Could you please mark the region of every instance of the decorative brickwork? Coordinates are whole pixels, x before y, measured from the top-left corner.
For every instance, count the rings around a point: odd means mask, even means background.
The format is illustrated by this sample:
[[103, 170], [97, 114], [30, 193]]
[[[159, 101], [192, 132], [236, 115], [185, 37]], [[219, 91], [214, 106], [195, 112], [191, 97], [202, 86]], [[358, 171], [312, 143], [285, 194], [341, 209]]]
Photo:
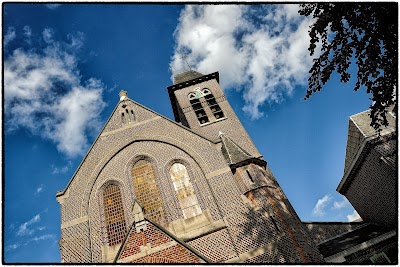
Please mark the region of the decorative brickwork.
[[147, 220], [147, 225], [145, 230], [137, 232], [133, 227], [118, 257], [117, 262], [146, 263], [197, 263], [204, 262], [204, 260], [175, 240], [159, 228]]
[[[321, 262], [322, 258], [312, 241], [307, 230], [301, 222], [264, 161], [227, 101], [216, 79], [211, 77], [194, 84], [190, 84], [172, 92], [176, 101], [174, 105], [183, 123], [187, 122], [190, 129], [168, 119], [129, 99], [125, 92], [108, 121], [64, 191], [58, 194], [57, 198], [61, 206], [61, 220], [63, 224], [60, 246], [63, 262], [112, 262], [118, 254], [118, 261], [143, 263], [200, 262], [207, 258], [213, 262], [288, 262], [292, 263]], [[221, 151], [220, 131], [245, 153], [244, 161], [236, 162], [235, 171]], [[198, 98], [210, 121], [201, 126], [187, 95], [196, 88], [203, 91], [203, 97]], [[133, 213], [132, 206], [136, 200], [143, 208], [145, 216], [156, 224], [138, 224], [138, 213]], [[186, 244], [160, 229], [158, 225], [166, 229], [172, 229], [183, 236]], [[127, 234], [122, 234], [127, 228], [131, 229], [124, 244], [118, 242]], [[215, 116], [222, 111], [223, 118]]]
[[62, 258], [61, 257], [62, 262], [86, 263], [91, 261], [91, 250], [89, 238], [89, 231], [88, 222], [85, 222], [72, 226], [62, 229], [62, 237], [59, 242], [61, 254]]

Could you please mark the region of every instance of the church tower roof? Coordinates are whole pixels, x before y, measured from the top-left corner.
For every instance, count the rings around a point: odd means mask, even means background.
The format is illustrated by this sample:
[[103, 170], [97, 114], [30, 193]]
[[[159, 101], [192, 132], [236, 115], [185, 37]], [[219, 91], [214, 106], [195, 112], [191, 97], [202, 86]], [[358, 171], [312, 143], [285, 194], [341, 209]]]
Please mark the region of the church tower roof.
[[203, 76], [205, 75], [193, 70], [188, 70], [190, 71], [185, 71], [185, 72], [174, 75], [173, 80], [174, 78], [174, 85], [177, 84], [198, 78]]
[[222, 142], [222, 147], [221, 149], [227, 163], [231, 165], [236, 164], [249, 159], [254, 158], [251, 154], [246, 151], [233, 141], [229, 138], [225, 136], [222, 132], [220, 132], [219, 136]]

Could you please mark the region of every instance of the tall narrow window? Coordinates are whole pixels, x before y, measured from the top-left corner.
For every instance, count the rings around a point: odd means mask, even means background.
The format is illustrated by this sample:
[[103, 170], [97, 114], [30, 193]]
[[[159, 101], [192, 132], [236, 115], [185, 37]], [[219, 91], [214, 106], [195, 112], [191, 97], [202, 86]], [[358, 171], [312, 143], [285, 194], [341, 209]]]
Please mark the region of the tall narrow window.
[[126, 225], [124, 217], [124, 213], [121, 194], [119, 186], [114, 184], [110, 184], [104, 189], [103, 194], [103, 198], [107, 232], [108, 240], [108, 245], [112, 246], [118, 244], [123, 241], [126, 233]]
[[126, 122], [125, 115], [124, 113], [121, 113], [121, 119], [122, 125], [125, 125]]
[[129, 109], [125, 109], [127, 116], [128, 123], [129, 122], [131, 122], [131, 117], [128, 110]]
[[185, 219], [193, 217], [202, 213], [201, 209], [200, 207], [192, 185], [187, 170], [185, 166], [179, 163], [176, 163], [171, 166], [170, 173], [171, 177], [177, 197]]
[[146, 215], [151, 219], [162, 225], [165, 225], [165, 212], [162, 200], [160, 191], [156, 182], [156, 176], [155, 172], [151, 163], [145, 160], [139, 160], [132, 169], [132, 176], [135, 194], [136, 194], [136, 198], [140, 205], [144, 208]]
[[135, 116], [133, 110], [130, 110], [130, 115], [132, 119], [133, 122], [135, 120]]
[[211, 111], [216, 119], [219, 119], [224, 117], [224, 115], [221, 109], [212, 93], [207, 89], [203, 89], [203, 93], [209, 107]]

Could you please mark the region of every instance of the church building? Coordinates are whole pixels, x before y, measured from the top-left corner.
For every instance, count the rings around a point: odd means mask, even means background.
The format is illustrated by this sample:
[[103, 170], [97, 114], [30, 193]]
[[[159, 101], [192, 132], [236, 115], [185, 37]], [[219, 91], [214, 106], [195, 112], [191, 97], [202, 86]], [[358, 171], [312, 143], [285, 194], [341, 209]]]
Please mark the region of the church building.
[[69, 263], [272, 263], [324, 263], [324, 257], [316, 243], [357, 227], [360, 223], [338, 225], [325, 232], [325, 236], [316, 241], [316, 236], [322, 234], [316, 230], [327, 227], [301, 221], [259, 152], [228, 102], [220, 86], [218, 72], [205, 75], [193, 70], [174, 75], [174, 84], [167, 87], [175, 119], [171, 120], [130, 99], [124, 90], [119, 93], [119, 102], [78, 168], [64, 190], [58, 192], [56, 197], [61, 207], [61, 237], [59, 243], [62, 262]]

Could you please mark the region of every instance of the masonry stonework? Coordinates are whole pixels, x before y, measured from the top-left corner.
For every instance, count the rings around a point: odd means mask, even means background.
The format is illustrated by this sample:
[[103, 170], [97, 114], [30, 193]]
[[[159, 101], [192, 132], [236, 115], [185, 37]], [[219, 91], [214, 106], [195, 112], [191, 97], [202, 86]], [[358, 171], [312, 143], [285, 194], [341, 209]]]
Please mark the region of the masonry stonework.
[[[323, 258], [306, 228], [299, 218], [257, 149], [228, 102], [218, 82], [218, 73], [206, 75], [189, 73], [190, 75], [175, 78], [178, 82], [168, 88], [176, 121], [171, 120], [129, 99], [126, 92], [122, 91], [120, 100], [107, 122], [65, 189], [57, 193], [57, 199], [61, 206], [61, 231], [60, 246], [62, 262], [75, 263], [125, 262], [146, 263], [166, 263], [187, 262], [251, 263], [255, 262], [274, 263], [299, 263], [324, 262]], [[181, 164], [185, 172], [178, 175], [187, 177], [174, 183], [170, 169], [177, 163]], [[208, 116], [208, 122], [201, 123], [196, 107]], [[193, 213], [187, 212], [192, 205], [197, 205]], [[190, 102], [189, 97], [196, 100]]]

